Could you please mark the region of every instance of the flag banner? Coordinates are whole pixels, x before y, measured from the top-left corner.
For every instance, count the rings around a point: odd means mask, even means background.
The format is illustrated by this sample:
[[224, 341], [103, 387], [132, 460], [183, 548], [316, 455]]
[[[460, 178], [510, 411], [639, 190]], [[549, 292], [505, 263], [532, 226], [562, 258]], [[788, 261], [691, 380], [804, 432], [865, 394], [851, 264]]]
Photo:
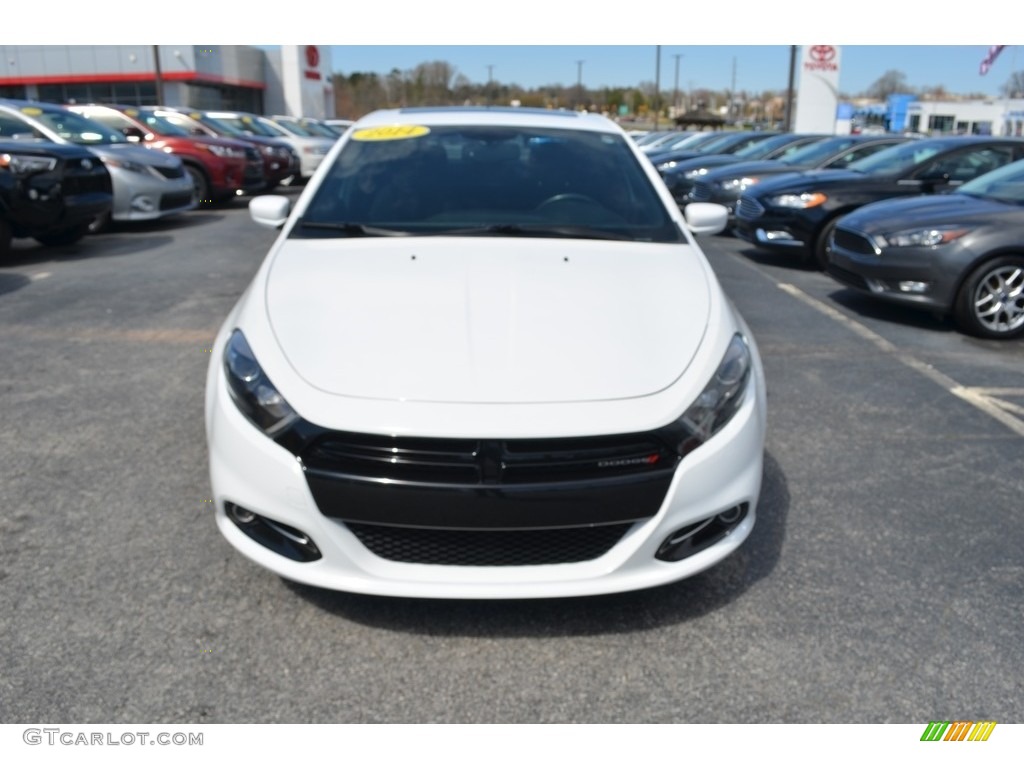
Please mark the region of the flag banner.
[[1006, 47], [1002, 45], [995, 46], [991, 46], [988, 51], [986, 56], [982, 61], [980, 67], [980, 75], [984, 75], [988, 72], [998, 55]]

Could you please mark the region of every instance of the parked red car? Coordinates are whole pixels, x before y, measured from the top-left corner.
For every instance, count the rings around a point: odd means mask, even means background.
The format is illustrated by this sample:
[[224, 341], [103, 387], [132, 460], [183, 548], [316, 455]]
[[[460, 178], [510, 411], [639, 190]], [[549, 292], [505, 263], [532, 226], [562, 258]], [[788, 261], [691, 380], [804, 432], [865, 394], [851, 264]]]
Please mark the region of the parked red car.
[[214, 204], [239, 194], [255, 193], [264, 190], [267, 185], [260, 153], [252, 144], [243, 141], [205, 136], [196, 136], [162, 118], [158, 111], [151, 108], [114, 105], [83, 105], [73, 104], [66, 108], [97, 121], [124, 134], [131, 141], [136, 141], [149, 148], [174, 154], [180, 157], [193, 181], [198, 199], [204, 204]]
[[157, 108], [158, 115], [193, 135], [219, 136], [225, 138], [243, 141], [255, 145], [263, 158], [266, 183], [265, 191], [269, 191], [291, 179], [298, 178], [301, 174], [300, 158], [288, 142], [280, 139], [258, 134], [240, 134], [227, 131], [224, 126], [216, 122], [203, 119], [203, 111], [181, 108]]

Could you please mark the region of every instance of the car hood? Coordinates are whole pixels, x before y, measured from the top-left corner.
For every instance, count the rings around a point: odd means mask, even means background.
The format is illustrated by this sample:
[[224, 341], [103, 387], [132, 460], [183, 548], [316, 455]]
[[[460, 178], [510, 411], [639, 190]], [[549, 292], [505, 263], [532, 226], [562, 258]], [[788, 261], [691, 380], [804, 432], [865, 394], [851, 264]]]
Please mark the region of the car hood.
[[142, 147], [127, 143], [123, 144], [89, 145], [89, 149], [104, 160], [108, 158], [129, 160], [139, 164], [163, 168], [173, 168], [181, 166], [181, 159], [168, 153]]
[[757, 195], [785, 192], [801, 192], [811, 188], [818, 189], [825, 189], [837, 186], [847, 187], [854, 184], [867, 183], [877, 183], [879, 177], [857, 172], [845, 170], [821, 169], [813, 169], [786, 175], [760, 184], [757, 188]]
[[709, 279], [697, 255], [686, 246], [604, 241], [474, 237], [433, 237], [425, 238], [304, 239], [284, 240], [266, 273], [265, 300], [270, 327], [286, 359], [301, 378], [322, 392], [361, 398], [448, 403], [559, 403], [643, 397], [667, 388], [683, 374], [705, 337], [711, 304]]
[[868, 233], [891, 232], [912, 229], [917, 226], [967, 224], [977, 221], [990, 222], [994, 215], [1005, 212], [1017, 212], [1024, 215], [1020, 207], [958, 193], [938, 195], [931, 195], [884, 201], [865, 206], [849, 214], [843, 221], [843, 226]]
[[737, 162], [709, 171], [705, 178], [709, 181], [736, 178], [756, 174], [773, 174], [794, 173], [805, 170], [806, 166], [799, 166], [789, 165], [771, 160], [760, 160], [756, 161]]

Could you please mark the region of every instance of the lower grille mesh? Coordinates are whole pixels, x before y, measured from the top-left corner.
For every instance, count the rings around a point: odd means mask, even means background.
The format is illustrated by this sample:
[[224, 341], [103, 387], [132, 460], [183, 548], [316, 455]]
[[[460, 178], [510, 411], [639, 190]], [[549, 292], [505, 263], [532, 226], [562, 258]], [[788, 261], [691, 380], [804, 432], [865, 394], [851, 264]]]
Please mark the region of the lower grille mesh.
[[572, 563], [596, 559], [612, 548], [625, 534], [633, 524], [624, 524], [544, 530], [484, 531], [421, 529], [348, 523], [346, 527], [375, 555], [388, 560], [410, 563], [459, 566], [518, 566]]

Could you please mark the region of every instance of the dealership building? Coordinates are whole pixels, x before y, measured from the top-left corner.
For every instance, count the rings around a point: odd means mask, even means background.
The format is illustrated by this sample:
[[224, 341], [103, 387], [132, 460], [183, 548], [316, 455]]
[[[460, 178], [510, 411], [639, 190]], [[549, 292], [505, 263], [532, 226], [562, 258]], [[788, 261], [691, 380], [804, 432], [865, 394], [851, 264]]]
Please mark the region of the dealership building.
[[146, 45], [23, 45], [0, 47], [0, 98], [18, 98], [60, 103], [114, 103], [136, 105], [188, 106], [203, 109], [232, 109], [264, 114], [285, 114], [318, 118], [334, 118], [334, 99], [329, 46], [281, 46], [270, 49], [248, 46]]

